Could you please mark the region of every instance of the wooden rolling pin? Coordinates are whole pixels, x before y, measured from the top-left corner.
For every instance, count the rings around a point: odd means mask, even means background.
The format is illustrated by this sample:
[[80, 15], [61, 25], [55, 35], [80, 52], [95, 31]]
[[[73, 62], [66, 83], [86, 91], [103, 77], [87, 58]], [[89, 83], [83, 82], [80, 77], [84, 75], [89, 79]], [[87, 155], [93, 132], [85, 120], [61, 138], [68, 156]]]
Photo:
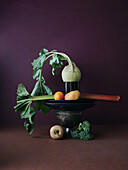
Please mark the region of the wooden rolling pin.
[[101, 100], [110, 101], [119, 101], [120, 100], [120, 96], [116, 95], [117, 96], [113, 95], [109, 95], [95, 94], [80, 94], [80, 98], [89, 99]]

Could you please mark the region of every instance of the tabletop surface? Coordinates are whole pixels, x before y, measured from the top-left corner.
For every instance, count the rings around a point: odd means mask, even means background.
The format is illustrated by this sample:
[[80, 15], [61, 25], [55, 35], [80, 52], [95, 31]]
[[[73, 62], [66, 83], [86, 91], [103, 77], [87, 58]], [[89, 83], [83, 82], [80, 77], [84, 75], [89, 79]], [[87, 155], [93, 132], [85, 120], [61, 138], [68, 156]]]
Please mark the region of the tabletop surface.
[[92, 132], [94, 135], [94, 140], [86, 141], [78, 139], [68, 139], [54, 140], [50, 138], [49, 133], [50, 126], [36, 126], [33, 135], [29, 136], [23, 126], [0, 126], [0, 169], [15, 170], [60, 170], [128, 170], [128, 124], [122, 125], [92, 125]]

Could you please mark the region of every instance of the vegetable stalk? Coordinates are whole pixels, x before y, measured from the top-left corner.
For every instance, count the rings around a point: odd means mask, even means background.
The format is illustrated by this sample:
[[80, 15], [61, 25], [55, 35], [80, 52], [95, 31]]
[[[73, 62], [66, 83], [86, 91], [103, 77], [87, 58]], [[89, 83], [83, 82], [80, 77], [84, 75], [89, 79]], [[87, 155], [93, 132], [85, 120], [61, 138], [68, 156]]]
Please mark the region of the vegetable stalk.
[[44, 100], [54, 99], [54, 95], [43, 95], [41, 96], [31, 96], [31, 101], [35, 101]]
[[120, 96], [116, 95], [117, 96], [113, 95], [109, 95], [97, 94], [82, 94], [81, 93], [80, 98], [91, 99], [99, 100], [112, 101], [119, 101], [120, 100]]

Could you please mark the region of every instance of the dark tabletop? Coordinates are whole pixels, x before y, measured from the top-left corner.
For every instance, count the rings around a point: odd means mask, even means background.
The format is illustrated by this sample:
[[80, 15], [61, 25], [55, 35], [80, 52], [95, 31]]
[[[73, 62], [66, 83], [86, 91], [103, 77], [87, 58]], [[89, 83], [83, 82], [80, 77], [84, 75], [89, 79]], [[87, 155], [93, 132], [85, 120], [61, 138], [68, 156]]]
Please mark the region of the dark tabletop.
[[72, 139], [54, 140], [49, 137], [49, 132], [50, 126], [36, 126], [32, 136], [29, 136], [23, 126], [1, 126], [0, 129], [0, 169], [15, 170], [76, 170], [128, 170], [128, 125], [92, 125], [92, 132], [95, 136], [94, 140], [86, 141], [76, 139]]

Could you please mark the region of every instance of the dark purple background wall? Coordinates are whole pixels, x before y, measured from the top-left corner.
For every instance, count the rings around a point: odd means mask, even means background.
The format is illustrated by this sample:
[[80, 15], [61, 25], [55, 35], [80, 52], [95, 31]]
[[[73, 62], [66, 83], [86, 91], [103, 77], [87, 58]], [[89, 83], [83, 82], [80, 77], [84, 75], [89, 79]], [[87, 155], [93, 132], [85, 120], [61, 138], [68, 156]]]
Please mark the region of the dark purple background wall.
[[[16, 93], [17, 85], [22, 82], [27, 88], [29, 92], [32, 90], [35, 82], [32, 78], [32, 69], [31, 62], [38, 57], [39, 51], [43, 48], [48, 48], [49, 50], [56, 49], [69, 55], [73, 61], [77, 64], [80, 69], [82, 74], [81, 87], [81, 92], [111, 94], [118, 94], [122, 97], [119, 103], [107, 102], [96, 102], [96, 106], [93, 108], [84, 112], [84, 118], [94, 123], [128, 123], [127, 105], [128, 101], [127, 97], [128, 95], [128, 75], [127, 77], [128, 69], [128, 45], [127, 41], [128, 37], [128, 19], [127, 5], [126, 1], [118, 0], [104, 0], [106, 1], [98, 0], [99, 1], [92, 0], [88, 1], [84, 0], [46, 0], [48, 1], [40, 0], [1, 0], [0, 3], [0, 93], [1, 91], [0, 100], [1, 107], [0, 112], [0, 124], [19, 124], [23, 123], [19, 114], [14, 112], [13, 107], [16, 102]], [[56, 77], [52, 77], [50, 65], [46, 64], [43, 70], [43, 73], [46, 80], [46, 84], [54, 91], [63, 90], [63, 84], [60, 75], [60, 68], [59, 73]], [[58, 122], [53, 111], [44, 116], [40, 111], [36, 114], [36, 123], [49, 124], [54, 124]]]

